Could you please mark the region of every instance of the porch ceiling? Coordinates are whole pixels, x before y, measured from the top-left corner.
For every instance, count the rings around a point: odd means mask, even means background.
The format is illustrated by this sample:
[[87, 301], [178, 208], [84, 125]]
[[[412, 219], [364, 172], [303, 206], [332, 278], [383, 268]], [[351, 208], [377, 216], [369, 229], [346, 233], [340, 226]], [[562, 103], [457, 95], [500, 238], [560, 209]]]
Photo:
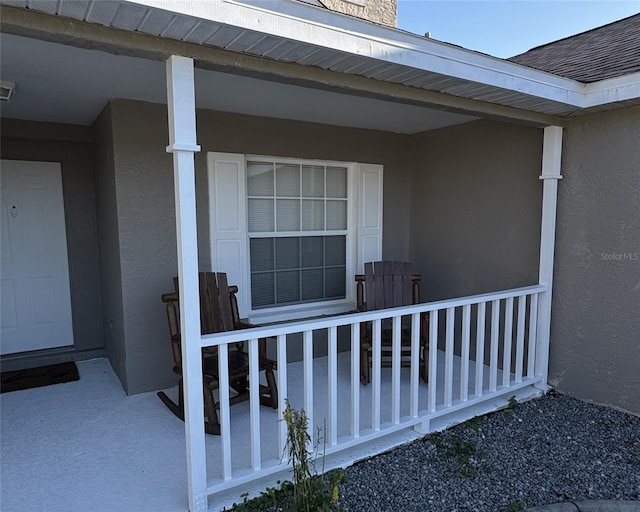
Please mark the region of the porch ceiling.
[[[124, 98], [166, 104], [166, 82], [164, 62], [118, 55], [2, 33], [0, 37], [0, 77], [16, 83], [16, 92], [10, 102], [2, 104], [2, 117], [29, 120], [88, 125], [92, 123], [110, 98]], [[196, 69], [196, 99], [198, 108], [369, 129], [409, 134], [461, 123], [476, 119], [472, 116], [387, 101], [344, 94], [209, 70]]]
[[0, 0], [4, 4], [135, 33], [146, 34], [205, 47], [225, 49], [230, 52], [331, 71], [346, 76], [365, 77], [383, 83], [404, 85], [414, 89], [552, 116], [571, 116], [587, 111], [612, 109], [640, 102], [640, 73], [589, 85], [522, 66], [507, 61], [316, 7], [307, 3], [290, 0], [192, 0], [188, 2], [181, 0], [62, 0], [58, 1]]

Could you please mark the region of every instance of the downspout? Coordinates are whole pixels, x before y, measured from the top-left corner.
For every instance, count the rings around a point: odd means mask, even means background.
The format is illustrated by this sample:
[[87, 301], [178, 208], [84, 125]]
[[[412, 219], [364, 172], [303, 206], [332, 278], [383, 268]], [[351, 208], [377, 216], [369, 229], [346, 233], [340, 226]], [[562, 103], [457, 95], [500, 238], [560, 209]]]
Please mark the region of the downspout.
[[563, 128], [556, 126], [548, 126], [544, 130], [542, 165], [542, 172], [540, 178], [543, 182], [543, 190], [539, 274], [539, 283], [547, 289], [539, 295], [535, 368], [535, 375], [543, 378], [536, 386], [544, 392], [548, 391], [548, 377], [552, 292], [554, 261], [557, 197], [558, 181], [563, 178], [560, 173], [561, 167], [562, 139]]

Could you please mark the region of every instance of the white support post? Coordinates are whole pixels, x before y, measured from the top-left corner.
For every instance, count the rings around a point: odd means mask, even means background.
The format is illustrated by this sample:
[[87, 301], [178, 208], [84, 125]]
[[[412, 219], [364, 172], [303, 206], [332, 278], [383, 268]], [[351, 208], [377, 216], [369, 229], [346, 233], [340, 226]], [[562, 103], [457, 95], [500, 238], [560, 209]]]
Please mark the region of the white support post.
[[539, 273], [539, 284], [545, 286], [547, 290], [539, 295], [538, 310], [536, 354], [535, 363], [535, 376], [542, 376], [542, 380], [535, 386], [546, 392], [547, 388], [551, 310], [554, 259], [557, 195], [558, 180], [562, 179], [561, 172], [561, 157], [563, 128], [555, 126], [545, 127], [544, 133], [542, 171], [540, 178], [543, 182], [543, 195], [541, 233]]
[[203, 388], [199, 299], [195, 188], [194, 153], [201, 150], [196, 141], [194, 71], [192, 59], [178, 56], [170, 56], [166, 63], [168, 104], [169, 145], [166, 152], [173, 153], [178, 260], [179, 292], [180, 306], [186, 442], [188, 478], [189, 508], [190, 512], [205, 512], [207, 508], [207, 486], [203, 398]]

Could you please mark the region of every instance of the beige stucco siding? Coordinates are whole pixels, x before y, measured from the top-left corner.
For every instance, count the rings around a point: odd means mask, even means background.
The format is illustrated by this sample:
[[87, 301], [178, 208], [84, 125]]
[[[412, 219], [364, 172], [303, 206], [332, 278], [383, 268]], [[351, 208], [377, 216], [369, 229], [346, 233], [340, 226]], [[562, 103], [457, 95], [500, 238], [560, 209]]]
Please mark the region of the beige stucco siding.
[[559, 185], [558, 216], [551, 339], [550, 381], [558, 390], [578, 397], [640, 414], [640, 107], [576, 118], [565, 130], [562, 169], [563, 179]]
[[[114, 153], [114, 172], [116, 185], [127, 376], [126, 383], [128, 393], [135, 393], [170, 385], [174, 380], [163, 307], [160, 301], [160, 294], [171, 289], [173, 276], [177, 274], [175, 215], [173, 191], [173, 165], [171, 156], [164, 151], [168, 139], [166, 106], [125, 100], [115, 100], [110, 105]], [[196, 170], [200, 267], [210, 269], [208, 226], [208, 207], [206, 153], [211, 151], [378, 163], [384, 165], [384, 187], [383, 254], [385, 258], [405, 259], [409, 257], [409, 232], [410, 204], [406, 199], [410, 194], [411, 179], [408, 152], [409, 137], [368, 130], [352, 129], [207, 111], [197, 111], [198, 142], [202, 147], [202, 152], [196, 155]]]
[[[542, 139], [541, 130], [493, 122], [478, 122], [416, 136], [402, 135], [209, 111], [197, 111], [198, 142], [203, 150], [195, 155], [200, 268], [211, 268], [209, 253], [209, 208], [206, 155], [210, 151], [377, 163], [384, 165], [383, 258], [413, 261], [423, 276], [423, 295], [426, 300], [494, 290], [535, 283], [537, 279], [541, 186], [538, 180]], [[117, 201], [118, 249], [120, 253], [124, 344], [127, 392], [133, 393], [170, 386], [174, 381], [161, 294], [171, 288], [171, 279], [177, 272], [172, 157], [164, 151], [168, 139], [166, 106], [125, 100], [114, 100], [108, 109], [113, 137], [113, 170]]]
[[542, 130], [491, 121], [479, 121], [417, 135], [413, 138], [414, 166], [412, 193], [411, 257], [417, 270], [424, 275], [423, 297], [428, 301], [538, 284], [538, 272], [542, 186], [538, 178], [541, 170]]
[[99, 239], [101, 288], [103, 311], [103, 322], [101, 326], [104, 333], [105, 348], [113, 369], [123, 385], [127, 390], [126, 346], [125, 341], [122, 278], [121, 277], [121, 264], [120, 241], [116, 181], [114, 170], [114, 142], [110, 108], [108, 104], [92, 127], [94, 170], [96, 177], [96, 213]]

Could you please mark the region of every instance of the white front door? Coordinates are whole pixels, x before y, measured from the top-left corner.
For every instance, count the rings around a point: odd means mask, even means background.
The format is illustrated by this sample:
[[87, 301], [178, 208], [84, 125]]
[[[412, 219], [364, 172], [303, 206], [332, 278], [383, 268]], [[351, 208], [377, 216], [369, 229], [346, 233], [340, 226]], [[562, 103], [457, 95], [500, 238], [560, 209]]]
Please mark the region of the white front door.
[[6, 354], [73, 345], [73, 339], [67, 246], [61, 174], [59, 163], [1, 160], [0, 165], [1, 191], [1, 273], [0, 321], [1, 327], [0, 354]]

